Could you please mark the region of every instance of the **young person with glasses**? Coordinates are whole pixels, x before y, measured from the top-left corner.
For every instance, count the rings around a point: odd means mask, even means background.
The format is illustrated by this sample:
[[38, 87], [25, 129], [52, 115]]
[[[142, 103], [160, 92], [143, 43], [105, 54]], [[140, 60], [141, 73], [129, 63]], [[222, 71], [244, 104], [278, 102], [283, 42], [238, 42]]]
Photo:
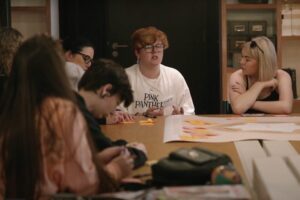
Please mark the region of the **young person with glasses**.
[[148, 27], [144, 28], [141, 28], [135, 31], [132, 35], [132, 37], [134, 52], [137, 58], [137, 63], [126, 69], [134, 94], [134, 102], [125, 110], [131, 114], [138, 115], [144, 115], [150, 117], [154, 117], [162, 115], [181, 114], [194, 114], [194, 107], [190, 92], [185, 80], [181, 73], [175, 69], [161, 64], [163, 59], [165, 49], [169, 47], [168, 39], [165, 33], [154, 27]]
[[78, 83], [80, 79], [84, 73], [91, 65], [93, 61], [94, 53], [94, 48], [91, 42], [84, 38], [65, 38], [62, 43], [65, 53], [66, 65], [66, 69], [69, 80], [73, 89], [76, 91], [78, 90]]
[[[94, 52], [94, 48], [92, 43], [88, 40], [84, 38], [67, 38], [62, 42], [65, 53], [66, 65], [65, 64], [67, 74], [72, 87], [74, 91], [78, 91], [78, 84], [83, 75], [87, 69], [91, 66], [93, 62]], [[115, 110], [106, 117], [100, 118], [98, 120], [99, 124], [116, 124], [125, 121], [133, 120], [132, 116], [131, 116], [126, 113], [116, 110]]]
[[260, 36], [252, 39], [252, 40], [244, 44], [242, 51], [242, 56], [240, 62], [240, 69], [233, 73], [230, 77], [228, 86], [229, 98], [232, 110], [235, 114], [250, 113], [261, 113], [284, 114], [292, 113], [293, 98], [291, 76], [286, 72], [284, 70], [278, 69], [276, 51], [274, 46], [271, 40], [264, 36]]

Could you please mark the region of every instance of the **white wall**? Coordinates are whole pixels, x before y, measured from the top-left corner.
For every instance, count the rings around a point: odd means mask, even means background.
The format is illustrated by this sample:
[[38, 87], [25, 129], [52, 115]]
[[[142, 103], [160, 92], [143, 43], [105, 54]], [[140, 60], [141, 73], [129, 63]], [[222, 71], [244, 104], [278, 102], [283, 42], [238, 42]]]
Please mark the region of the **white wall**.
[[59, 39], [59, 11], [58, 0], [51, 0], [50, 5], [51, 21], [51, 36], [56, 39]]

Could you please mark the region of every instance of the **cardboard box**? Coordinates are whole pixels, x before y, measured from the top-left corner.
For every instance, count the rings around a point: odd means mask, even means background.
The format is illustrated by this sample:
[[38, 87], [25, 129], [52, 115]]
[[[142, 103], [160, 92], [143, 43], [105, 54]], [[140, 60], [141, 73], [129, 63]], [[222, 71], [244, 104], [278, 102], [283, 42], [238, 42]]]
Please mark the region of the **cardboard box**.
[[298, 4], [292, 4], [292, 26], [291, 24], [292, 31], [292, 35], [295, 36], [299, 36], [300, 34], [300, 5]]
[[261, 36], [266, 35], [267, 31], [266, 33], [267, 22], [265, 21], [249, 21], [249, 34], [252, 35], [257, 35]]
[[282, 9], [282, 13], [281, 11], [282, 17], [282, 36], [291, 36], [292, 34], [292, 8], [289, 4], [285, 4]]

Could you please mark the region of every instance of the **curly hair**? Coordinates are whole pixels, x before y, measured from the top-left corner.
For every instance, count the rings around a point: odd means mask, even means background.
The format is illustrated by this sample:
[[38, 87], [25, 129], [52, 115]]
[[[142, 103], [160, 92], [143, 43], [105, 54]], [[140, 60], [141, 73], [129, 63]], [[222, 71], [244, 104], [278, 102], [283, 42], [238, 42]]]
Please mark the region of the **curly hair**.
[[0, 73], [8, 75], [11, 71], [12, 61], [15, 53], [22, 42], [23, 38], [23, 35], [17, 30], [13, 28], [7, 27], [0, 29]]
[[138, 50], [142, 48], [146, 45], [150, 45], [155, 43], [156, 41], [160, 40], [164, 46], [164, 49], [167, 49], [169, 46], [167, 35], [162, 31], [152, 26], [148, 26], [150, 27], [141, 28], [137, 30], [133, 33], [131, 37], [133, 44], [134, 49]]

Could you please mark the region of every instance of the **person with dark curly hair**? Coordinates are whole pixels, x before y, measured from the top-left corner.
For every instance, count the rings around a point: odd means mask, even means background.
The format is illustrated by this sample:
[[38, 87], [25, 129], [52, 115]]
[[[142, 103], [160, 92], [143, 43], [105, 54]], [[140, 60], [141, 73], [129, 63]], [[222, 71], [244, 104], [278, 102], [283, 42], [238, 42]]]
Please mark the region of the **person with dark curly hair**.
[[11, 70], [12, 62], [15, 53], [22, 42], [23, 38], [22, 34], [17, 30], [13, 28], [7, 27], [4, 27], [0, 28], [0, 99], [6, 83], [6, 82]]

